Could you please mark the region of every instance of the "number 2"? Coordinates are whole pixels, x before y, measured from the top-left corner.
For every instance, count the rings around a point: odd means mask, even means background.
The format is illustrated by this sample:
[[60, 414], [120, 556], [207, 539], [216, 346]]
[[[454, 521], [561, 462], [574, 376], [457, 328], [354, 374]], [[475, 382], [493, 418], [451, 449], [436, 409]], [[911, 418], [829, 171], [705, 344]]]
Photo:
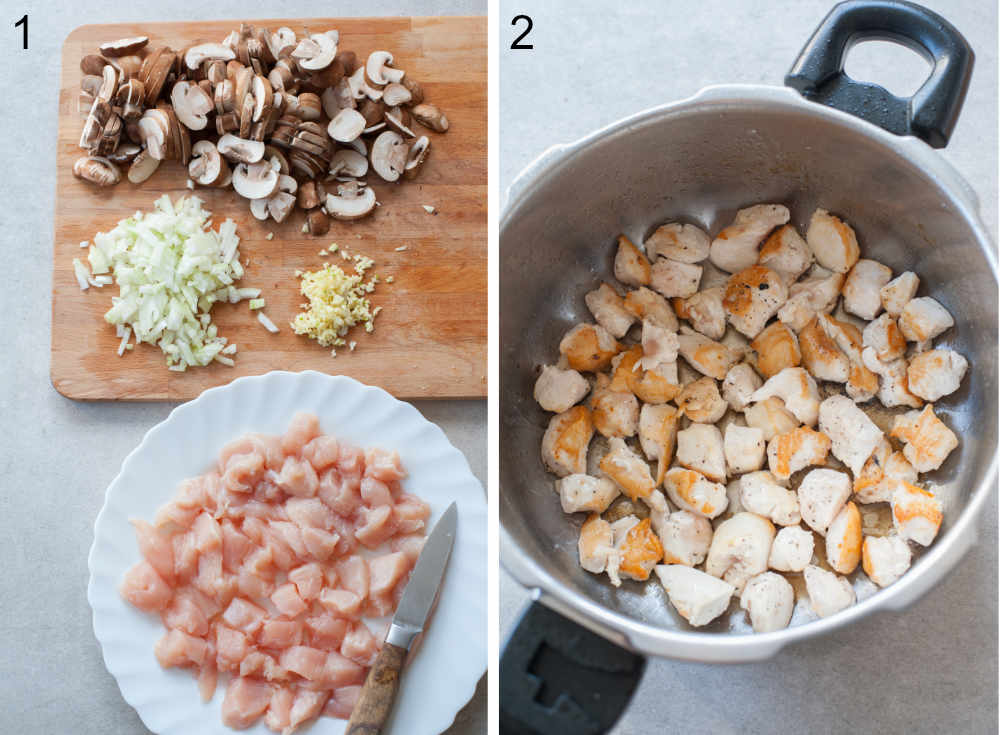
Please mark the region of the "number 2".
[[514, 17], [511, 23], [512, 26], [516, 26], [520, 20], [526, 21], [526, 27], [522, 33], [513, 41], [510, 48], [519, 50], [528, 49], [533, 49], [533, 44], [522, 44], [521, 42], [531, 31], [533, 27], [533, 21], [528, 15], [521, 14]]
[[23, 26], [23, 49], [28, 49], [28, 16], [26, 13], [21, 19], [14, 24], [14, 27]]

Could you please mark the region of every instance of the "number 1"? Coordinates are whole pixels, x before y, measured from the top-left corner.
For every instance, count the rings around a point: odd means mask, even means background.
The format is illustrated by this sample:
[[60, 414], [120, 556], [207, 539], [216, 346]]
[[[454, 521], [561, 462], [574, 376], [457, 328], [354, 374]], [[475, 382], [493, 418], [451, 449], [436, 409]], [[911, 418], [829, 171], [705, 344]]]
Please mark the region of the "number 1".
[[23, 26], [23, 49], [28, 49], [28, 16], [26, 13], [21, 19], [14, 24], [14, 27]]

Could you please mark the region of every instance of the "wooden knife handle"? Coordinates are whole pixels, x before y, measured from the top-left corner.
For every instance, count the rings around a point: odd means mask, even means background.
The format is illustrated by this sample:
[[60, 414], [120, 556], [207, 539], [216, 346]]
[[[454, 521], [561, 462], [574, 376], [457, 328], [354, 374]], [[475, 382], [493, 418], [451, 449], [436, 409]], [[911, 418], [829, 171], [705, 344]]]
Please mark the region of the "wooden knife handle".
[[370, 670], [353, 711], [346, 730], [346, 735], [379, 735], [390, 713], [399, 685], [399, 677], [407, 652], [404, 648], [385, 642], [374, 664]]

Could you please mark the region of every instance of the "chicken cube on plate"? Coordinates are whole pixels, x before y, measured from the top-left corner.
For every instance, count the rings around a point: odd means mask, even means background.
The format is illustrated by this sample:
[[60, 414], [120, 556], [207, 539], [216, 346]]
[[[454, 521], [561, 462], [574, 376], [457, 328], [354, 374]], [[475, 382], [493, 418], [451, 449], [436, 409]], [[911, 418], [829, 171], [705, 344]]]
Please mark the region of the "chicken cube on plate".
[[672, 298], [679, 297], [684, 298], [694, 295], [698, 290], [703, 270], [702, 266], [698, 265], [683, 263], [665, 258], [658, 258], [651, 268], [650, 286], [666, 298]]
[[590, 390], [590, 383], [578, 372], [571, 369], [563, 369], [556, 366], [545, 365], [542, 370], [534, 386], [534, 398], [544, 410], [556, 413], [561, 413], [567, 411], [585, 397]]
[[884, 436], [882, 431], [871, 420], [849, 397], [834, 394], [820, 403], [819, 420], [820, 430], [829, 437], [832, 443], [831, 448], [834, 455], [849, 468], [855, 476], [859, 474], [864, 464], [882, 440]]
[[639, 437], [640, 445], [648, 460], [657, 462], [656, 485], [662, 483], [663, 477], [673, 458], [680, 415], [676, 408], [668, 404], [644, 404], [640, 410], [639, 427]]
[[639, 320], [646, 321], [651, 321], [661, 327], [675, 332], [678, 328], [677, 318], [674, 310], [664, 297], [647, 287], [641, 287], [627, 293], [624, 299], [624, 307]]
[[618, 247], [614, 262], [614, 274], [616, 279], [623, 284], [635, 287], [649, 284], [651, 267], [648, 258], [624, 235], [620, 235], [618, 239]]
[[782, 526], [793, 526], [799, 524], [801, 519], [797, 494], [781, 486], [770, 472], [758, 471], [743, 475], [740, 479], [740, 501], [743, 508], [747, 511], [767, 518], [775, 524]]
[[766, 378], [771, 378], [787, 368], [800, 366], [802, 356], [796, 334], [789, 326], [779, 321], [775, 321], [758, 334], [750, 344], [751, 348], [757, 352], [756, 366]]
[[790, 225], [784, 225], [773, 232], [765, 241], [759, 250], [758, 264], [765, 266], [778, 273], [787, 285], [793, 283], [812, 265], [814, 259], [812, 252], [805, 241], [794, 227]]
[[905, 539], [914, 541], [924, 546], [930, 545], [939, 531], [943, 518], [941, 503], [933, 494], [909, 483], [903, 482], [896, 486], [891, 503], [894, 525], [898, 534]]
[[674, 400], [684, 415], [694, 422], [711, 424], [719, 421], [728, 409], [728, 405], [719, 392], [717, 383], [713, 378], [703, 377], [685, 385]]
[[734, 366], [727, 372], [722, 384], [722, 395], [729, 405], [734, 411], [744, 411], [751, 400], [752, 393], [763, 385], [763, 381], [753, 368], [748, 363], [741, 363]]
[[543, 463], [548, 470], [561, 477], [576, 473], [585, 473], [587, 453], [594, 429], [590, 411], [584, 406], [575, 406], [567, 411], [556, 415], [551, 418], [542, 440], [541, 450]]
[[767, 565], [771, 547], [775, 534], [775, 527], [767, 518], [750, 512], [741, 512], [719, 524], [715, 531], [705, 564], [705, 571], [709, 574], [720, 578], [733, 585], [737, 592], [741, 592], [749, 579], [767, 570]]
[[602, 458], [599, 465], [601, 470], [618, 485], [625, 494], [632, 500], [648, 497], [653, 491], [655, 486], [648, 464], [630, 449], [623, 439], [615, 437], [610, 440], [608, 453]]
[[679, 262], [692, 264], [701, 262], [708, 257], [711, 244], [711, 239], [706, 232], [694, 225], [674, 222], [660, 226], [644, 241], [646, 251], [650, 258], [665, 257]]
[[818, 315], [799, 332], [799, 344], [802, 356], [802, 364], [815, 378], [832, 382], [846, 383], [850, 376], [850, 360], [841, 350], [823, 328], [820, 322], [820, 317], [825, 315]]
[[718, 340], [724, 336], [726, 329], [726, 313], [723, 303], [725, 289], [720, 286], [705, 289], [687, 298], [673, 298], [673, 307], [677, 316], [687, 321], [695, 330], [711, 339]]
[[634, 315], [625, 308], [624, 300], [613, 287], [606, 283], [602, 283], [598, 288], [589, 292], [585, 296], [585, 303], [599, 325], [603, 327], [614, 337], [619, 338], [625, 335], [635, 320]]
[[818, 386], [806, 370], [800, 367], [788, 367], [771, 377], [751, 395], [750, 400], [755, 403], [774, 397], [780, 398], [784, 406], [800, 422], [808, 426], [813, 426], [817, 423], [820, 401]]
[[793, 430], [800, 425], [799, 421], [784, 405], [783, 401], [776, 397], [771, 397], [749, 405], [743, 410], [746, 421], [749, 426], [759, 428], [763, 431], [765, 441], [769, 441], [776, 436]]
[[593, 513], [581, 527], [578, 545], [578, 552], [581, 567], [587, 571], [597, 574], [603, 573], [606, 569], [611, 556], [615, 554], [613, 540], [613, 531], [610, 523], [600, 517], [597, 513]]
[[678, 336], [675, 332], [660, 326], [653, 321], [643, 321], [642, 328], [641, 343], [643, 356], [641, 362], [640, 367], [645, 370], [653, 369], [661, 363], [671, 363], [676, 362], [679, 348]]
[[779, 571], [790, 572], [802, 572], [811, 561], [814, 548], [814, 538], [812, 533], [798, 525], [784, 527], [778, 530], [772, 545], [768, 563], [769, 568]]
[[699, 472], [715, 482], [726, 482], [726, 465], [722, 433], [715, 425], [695, 423], [677, 433], [676, 462], [682, 466]]
[[882, 309], [880, 290], [892, 279], [892, 272], [890, 268], [876, 261], [867, 259], [859, 259], [855, 264], [848, 275], [843, 287], [844, 307], [846, 311], [867, 321], [874, 319]]
[[916, 471], [901, 452], [894, 452], [888, 441], [883, 439], [854, 480], [853, 489], [858, 503], [890, 502], [897, 483], [903, 481], [915, 483], [917, 479]]
[[692, 626], [699, 627], [706, 625], [725, 612], [735, 591], [733, 586], [715, 577], [688, 566], [676, 564], [656, 566], [655, 571], [673, 606], [684, 619]]
[[787, 223], [790, 217], [789, 210], [782, 204], [760, 204], [739, 210], [731, 224], [719, 232], [711, 244], [709, 258], [714, 266], [729, 273], [735, 273], [755, 265], [759, 256], [759, 248], [763, 240], [776, 228]]
[[754, 632], [760, 633], [771, 632], [786, 628], [791, 620], [795, 602], [795, 594], [791, 585], [782, 575], [772, 572], [763, 572], [751, 578], [746, 584], [740, 598], [740, 607], [748, 612]]
[[787, 482], [793, 474], [809, 466], [824, 464], [831, 446], [831, 439], [821, 432], [803, 426], [772, 438], [767, 447], [768, 466], [771, 473], [780, 481]]
[[927, 401], [932, 402], [957, 390], [968, 368], [968, 363], [962, 355], [950, 349], [935, 349], [920, 354], [912, 359], [907, 370], [908, 385], [910, 392]]
[[894, 317], [887, 313], [883, 313], [865, 327], [862, 334], [862, 343], [864, 348], [872, 348], [878, 360], [885, 363], [898, 359], [904, 356], [906, 349], [906, 341], [902, 334]]
[[914, 272], [906, 271], [884, 285], [880, 290], [880, 296], [883, 307], [887, 313], [896, 318], [901, 314], [904, 308], [915, 296], [919, 286], [919, 278]]
[[806, 236], [806, 240], [817, 262], [823, 267], [837, 273], [847, 274], [859, 259], [860, 250], [854, 230], [847, 223], [823, 209], [817, 209], [812, 215]]
[[829, 527], [846, 503], [852, 492], [851, 480], [846, 473], [824, 468], [810, 471], [802, 480], [798, 488], [799, 507], [803, 522], [821, 535], [825, 535]]
[[868, 577], [877, 585], [884, 588], [894, 583], [910, 568], [912, 554], [909, 544], [897, 534], [883, 537], [866, 536], [862, 546], [862, 567]]
[[895, 418], [890, 436], [904, 441], [903, 454], [918, 473], [929, 472], [938, 469], [958, 443], [957, 437], [935, 414], [933, 404], [927, 404], [922, 411], [910, 411]]
[[717, 517], [726, 510], [728, 498], [725, 486], [710, 480], [697, 471], [676, 467], [667, 471], [664, 478], [663, 485], [671, 501], [680, 508], [709, 519]]
[[856, 601], [856, 596], [850, 583], [846, 578], [814, 565], [808, 565], [804, 571], [804, 578], [812, 609], [821, 618], [828, 617], [853, 605]]
[[567, 513], [586, 511], [599, 513], [603, 512], [620, 493], [618, 488], [613, 481], [607, 478], [599, 478], [584, 474], [573, 474], [556, 481], [555, 485], [559, 494], [563, 511]]
[[602, 326], [595, 324], [584, 324], [575, 325], [562, 339], [559, 346], [560, 353], [565, 356], [570, 367], [576, 370], [587, 372], [595, 372], [605, 369], [610, 363], [612, 358], [621, 350], [621, 346], [613, 336]]
[[718, 380], [723, 380], [730, 369], [741, 358], [738, 352], [724, 344], [711, 340], [686, 326], [681, 326], [678, 333], [679, 353], [693, 368], [702, 374]]
[[814, 270], [813, 275], [790, 285], [788, 299], [778, 312], [778, 319], [798, 333], [819, 313], [827, 313], [833, 309], [839, 296], [845, 277], [842, 273], [832, 273], [824, 269]]
[[921, 342], [934, 339], [954, 325], [954, 321], [950, 313], [937, 301], [929, 297], [918, 297], [910, 300], [903, 309], [898, 318], [898, 324], [901, 332], [908, 342]]
[[724, 451], [729, 475], [733, 476], [761, 469], [764, 463], [766, 448], [763, 430], [755, 427], [741, 426], [731, 422], [726, 428], [724, 436]]
[[615, 531], [615, 546], [620, 558], [618, 571], [620, 576], [638, 581], [646, 581], [653, 569], [663, 559], [663, 549], [659, 539], [651, 527], [651, 520], [647, 518], [636, 523], [622, 533], [617, 529], [616, 524], [611, 524]]
[[628, 391], [618, 391], [611, 388], [609, 378], [604, 374], [599, 374], [589, 401], [592, 421], [595, 429], [605, 437], [627, 437], [634, 436], [638, 428], [639, 410], [639, 403], [635, 395]]
[[685, 510], [680, 510], [658, 518], [651, 515], [653, 525], [660, 539], [663, 549], [663, 560], [665, 564], [681, 564], [687, 566], [695, 566], [702, 563], [707, 555], [713, 534], [711, 522], [705, 518]]
[[764, 328], [771, 317], [775, 315], [788, 298], [788, 292], [785, 284], [778, 274], [763, 266], [754, 265], [732, 275], [727, 283], [723, 303], [729, 321], [737, 331], [751, 339], [755, 338]]
[[861, 557], [862, 535], [861, 515], [856, 505], [852, 502], [847, 502], [841, 509], [828, 528], [826, 535], [826, 555], [829, 566], [835, 571], [841, 574], [851, 574], [857, 566]]

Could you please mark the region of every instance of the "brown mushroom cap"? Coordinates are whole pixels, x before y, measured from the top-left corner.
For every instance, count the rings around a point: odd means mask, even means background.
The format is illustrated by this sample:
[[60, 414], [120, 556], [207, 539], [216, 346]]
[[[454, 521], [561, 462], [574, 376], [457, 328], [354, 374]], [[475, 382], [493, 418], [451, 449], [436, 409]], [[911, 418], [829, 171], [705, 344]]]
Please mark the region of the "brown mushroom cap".
[[138, 36], [140, 37], [125, 38], [106, 43], [100, 45], [99, 50], [101, 55], [109, 58], [126, 56], [135, 54], [147, 45], [149, 40], [148, 36]]
[[73, 173], [76, 177], [101, 186], [110, 186], [116, 184], [121, 178], [120, 172], [115, 164], [106, 158], [97, 156], [85, 156], [77, 160], [73, 166]]

